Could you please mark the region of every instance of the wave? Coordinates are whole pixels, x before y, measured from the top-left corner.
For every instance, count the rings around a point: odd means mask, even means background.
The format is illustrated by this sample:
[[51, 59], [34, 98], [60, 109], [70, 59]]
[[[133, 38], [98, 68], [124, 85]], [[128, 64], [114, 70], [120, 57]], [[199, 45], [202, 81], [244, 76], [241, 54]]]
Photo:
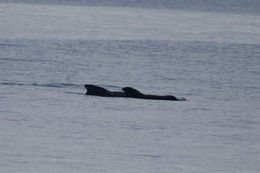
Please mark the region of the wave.
[[32, 83], [23, 83], [7, 82], [0, 82], [0, 85], [15, 86], [27, 86], [42, 87], [46, 87], [61, 88], [81, 88], [84, 86], [79, 84], [61, 83], [48, 83], [44, 84]]

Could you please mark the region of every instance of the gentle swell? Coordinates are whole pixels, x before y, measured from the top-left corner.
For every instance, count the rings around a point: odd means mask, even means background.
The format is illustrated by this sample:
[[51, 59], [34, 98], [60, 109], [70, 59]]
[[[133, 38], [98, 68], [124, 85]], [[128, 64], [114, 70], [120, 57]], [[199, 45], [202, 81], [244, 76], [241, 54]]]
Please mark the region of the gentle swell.
[[82, 85], [76, 84], [60, 83], [49, 83], [45, 84], [31, 83], [22, 83], [6, 82], [1, 82], [0, 85], [15, 86], [28, 86], [43, 87], [48, 87], [63, 88], [82, 88]]

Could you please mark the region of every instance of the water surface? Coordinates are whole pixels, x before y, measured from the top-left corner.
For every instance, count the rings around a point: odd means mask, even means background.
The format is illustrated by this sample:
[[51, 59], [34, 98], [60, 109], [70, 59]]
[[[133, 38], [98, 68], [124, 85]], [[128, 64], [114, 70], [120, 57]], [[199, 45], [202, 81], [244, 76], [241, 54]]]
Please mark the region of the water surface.
[[[206, 12], [195, 12], [155, 9], [149, 9], [77, 6], [65, 5], [15, 4], [0, 4], [0, 159], [0, 172], [137, 172], [179, 172], [183, 173], [196, 172], [235, 172], [256, 173], [260, 171], [259, 163], [260, 149], [259, 145], [260, 139], [259, 130], [260, 70], [259, 15]], [[86, 83], [99, 85], [112, 90], [119, 90], [123, 87], [130, 86], [147, 93], [185, 97], [187, 101], [179, 102], [131, 99], [132, 98], [111, 98], [84, 96]]]

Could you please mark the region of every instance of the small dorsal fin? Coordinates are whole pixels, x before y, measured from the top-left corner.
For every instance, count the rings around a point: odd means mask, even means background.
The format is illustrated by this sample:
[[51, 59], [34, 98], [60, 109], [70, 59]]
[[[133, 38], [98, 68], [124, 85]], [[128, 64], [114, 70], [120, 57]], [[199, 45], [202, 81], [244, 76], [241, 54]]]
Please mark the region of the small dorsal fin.
[[125, 96], [128, 97], [140, 98], [144, 96], [144, 94], [137, 90], [133, 88], [129, 87], [125, 87], [121, 89], [125, 92]]

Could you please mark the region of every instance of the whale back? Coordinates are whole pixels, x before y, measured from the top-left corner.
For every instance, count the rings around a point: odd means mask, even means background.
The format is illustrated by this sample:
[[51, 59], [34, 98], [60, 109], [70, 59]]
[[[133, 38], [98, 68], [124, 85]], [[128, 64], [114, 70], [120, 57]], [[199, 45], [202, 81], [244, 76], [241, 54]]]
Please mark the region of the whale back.
[[137, 90], [133, 88], [129, 87], [126, 87], [122, 89], [125, 93], [125, 97], [140, 98], [145, 99], [160, 100], [172, 100], [176, 101], [178, 99], [174, 96], [170, 95], [163, 96], [157, 95], [144, 94]]
[[146, 99], [161, 100], [170, 100], [177, 101], [177, 98], [175, 96], [169, 95], [162, 96], [158, 95], [146, 95], [145, 98]]
[[129, 87], [126, 87], [122, 89], [125, 93], [126, 98], [127, 97], [140, 98], [144, 98], [144, 94], [137, 90], [133, 88]]

